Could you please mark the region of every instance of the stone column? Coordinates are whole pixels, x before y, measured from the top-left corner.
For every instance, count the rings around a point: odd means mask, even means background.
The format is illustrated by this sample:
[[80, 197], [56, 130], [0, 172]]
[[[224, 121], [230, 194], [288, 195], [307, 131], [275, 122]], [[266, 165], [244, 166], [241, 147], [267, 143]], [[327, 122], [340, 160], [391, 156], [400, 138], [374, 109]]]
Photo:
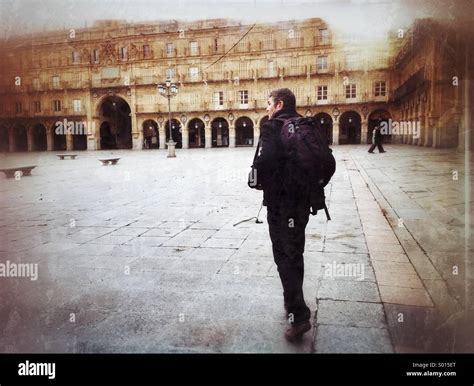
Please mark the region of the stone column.
[[9, 152], [14, 152], [16, 147], [15, 140], [14, 132], [14, 128], [10, 128], [8, 129], [9, 141]]
[[236, 147], [236, 130], [233, 124], [231, 124], [229, 128], [229, 147], [234, 148]]
[[159, 126], [158, 130], [159, 138], [159, 148], [162, 149], [166, 149], [166, 138], [165, 125], [165, 121]]
[[97, 118], [92, 118], [91, 116], [91, 121], [89, 121], [91, 126], [88, 130], [87, 141], [87, 150], [99, 150], [100, 148], [100, 120]]
[[333, 143], [334, 145], [338, 145], [339, 143], [339, 121], [337, 120], [336, 119], [333, 123]]
[[141, 150], [143, 147], [142, 131], [141, 133], [138, 126], [136, 111], [136, 92], [135, 87], [132, 86], [130, 90], [130, 104], [131, 110], [130, 114], [131, 122], [132, 146], [132, 150]]
[[33, 133], [33, 129], [32, 127], [28, 127], [26, 128], [27, 132], [27, 138], [28, 152], [34, 151], [35, 149], [34, 138]]
[[49, 151], [53, 151], [54, 149], [54, 133], [55, 127], [53, 126], [54, 127], [49, 127], [46, 129], [47, 141], [47, 150]]
[[212, 130], [210, 125], [209, 122], [205, 128], [205, 148], [211, 148], [212, 146]]
[[71, 151], [74, 150], [73, 137], [73, 135], [68, 133], [66, 136], [66, 147], [67, 151]]
[[367, 139], [368, 129], [368, 121], [369, 120], [365, 119], [360, 123], [362, 123], [361, 128], [361, 144], [366, 144], [368, 143]]
[[182, 148], [184, 149], [188, 149], [189, 147], [189, 130], [187, 126], [184, 125], [186, 124], [182, 124]]

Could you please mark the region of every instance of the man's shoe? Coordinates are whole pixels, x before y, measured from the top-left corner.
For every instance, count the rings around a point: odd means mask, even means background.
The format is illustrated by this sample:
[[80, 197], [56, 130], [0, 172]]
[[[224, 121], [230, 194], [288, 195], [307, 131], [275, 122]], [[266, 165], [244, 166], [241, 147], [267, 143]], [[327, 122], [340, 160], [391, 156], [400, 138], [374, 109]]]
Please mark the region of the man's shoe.
[[373, 154], [373, 151], [368, 151], [368, 153]]
[[305, 333], [311, 329], [311, 325], [309, 321], [303, 321], [305, 322], [296, 323], [291, 326], [285, 333], [285, 338], [290, 342], [294, 342], [300, 340], [304, 334]]

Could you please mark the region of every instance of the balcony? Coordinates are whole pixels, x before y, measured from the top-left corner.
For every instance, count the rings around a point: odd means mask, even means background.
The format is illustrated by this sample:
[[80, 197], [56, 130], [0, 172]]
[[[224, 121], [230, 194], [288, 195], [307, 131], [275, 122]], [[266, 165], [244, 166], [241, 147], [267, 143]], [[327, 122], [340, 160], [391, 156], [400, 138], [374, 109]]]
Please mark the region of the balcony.
[[268, 41], [260, 41], [259, 44], [259, 49], [262, 50], [272, 50], [276, 49], [276, 40], [272, 40]]
[[259, 69], [257, 70], [258, 78], [275, 78], [279, 76], [281, 71], [279, 68], [269, 69], [270, 68], [265, 68], [263, 69]]
[[286, 41], [286, 47], [287, 49], [292, 48], [300, 48], [304, 47], [304, 38], [302, 37], [298, 38], [287, 38]]
[[283, 76], [287, 76], [285, 77], [292, 76], [306, 76], [307, 74], [307, 66], [305, 65], [301, 65], [303, 66], [294, 66], [286, 67], [282, 68], [282, 69]]
[[240, 79], [238, 80], [247, 79], [253, 79], [254, 77], [254, 71], [250, 69], [248, 70], [242, 70], [232, 71], [231, 74], [231, 79], [233, 80]]
[[314, 36], [314, 41], [313, 39], [314, 46], [325, 46], [330, 45], [332, 44], [332, 40], [331, 36]]
[[190, 48], [191, 47], [186, 47], [184, 53], [186, 57], [199, 56], [201, 55], [201, 51], [200, 47]]
[[204, 75], [200, 72], [197, 74], [179, 74], [179, 82], [193, 83], [202, 82], [204, 81], [203, 76]]
[[211, 55], [223, 55], [225, 52], [225, 46], [223, 43], [222, 45], [214, 46], [209, 46], [208, 49], [208, 54]]
[[230, 78], [230, 72], [226, 71], [217, 71], [215, 72], [209, 72], [205, 74], [205, 79], [208, 81], [228, 81]]
[[241, 42], [237, 44], [234, 49], [235, 49], [235, 52], [240, 53], [250, 52], [250, 42]]
[[335, 69], [334, 63], [329, 63], [328, 65], [324, 66], [316, 64], [311, 65], [310, 68], [310, 73], [311, 75], [316, 74], [334, 74], [334, 67]]
[[169, 52], [164, 49], [162, 49], [161, 56], [163, 58], [174, 58], [178, 56], [177, 52], [177, 48], [173, 48], [173, 49], [169, 51]]

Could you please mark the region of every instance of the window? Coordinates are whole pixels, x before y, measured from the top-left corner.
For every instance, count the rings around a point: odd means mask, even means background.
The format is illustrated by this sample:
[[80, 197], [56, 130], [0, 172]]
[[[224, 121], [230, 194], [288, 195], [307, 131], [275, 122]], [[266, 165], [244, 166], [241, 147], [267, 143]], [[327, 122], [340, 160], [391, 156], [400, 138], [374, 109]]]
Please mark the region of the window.
[[386, 82], [384, 81], [379, 81], [374, 83], [374, 93], [375, 97], [382, 96], [386, 96]]
[[266, 49], [270, 49], [274, 48], [274, 39], [273, 34], [268, 34], [264, 36], [263, 43], [263, 48]]
[[189, 71], [191, 80], [198, 80], [198, 77], [199, 71], [198, 67], [190, 67]]
[[216, 37], [214, 40], [214, 49], [216, 53], [219, 49], [218, 40]]
[[328, 44], [329, 42], [329, 31], [326, 29], [319, 29], [319, 40], [320, 44]]
[[268, 71], [271, 73], [273, 73], [275, 69], [275, 62], [272, 60], [268, 62]]
[[356, 84], [350, 84], [345, 86], [345, 90], [346, 98], [356, 98]]
[[318, 56], [317, 61], [317, 66], [318, 70], [327, 70], [328, 68], [328, 57], [326, 56]]
[[127, 47], [121, 47], [120, 52], [120, 56], [122, 61], [124, 61], [128, 60], [128, 51]]
[[99, 49], [95, 49], [93, 52], [93, 59], [94, 63], [99, 63]]
[[53, 107], [53, 111], [56, 112], [60, 112], [61, 110], [61, 101], [59, 100], [54, 100], [52, 101]]
[[195, 41], [191, 41], [190, 44], [190, 54], [193, 55], [197, 55], [199, 54], [199, 50], [198, 43]]
[[72, 63], [75, 64], [80, 63], [80, 56], [78, 51], [73, 51], [72, 54]]
[[166, 43], [166, 52], [168, 56], [173, 55], [174, 53], [174, 47], [173, 43]]
[[175, 69], [173, 68], [167, 68], [166, 71], [166, 79], [171, 79], [175, 78]]
[[217, 108], [223, 106], [224, 102], [224, 92], [222, 91], [217, 91], [219, 92], [214, 92], [213, 97], [214, 106]]
[[317, 100], [319, 101], [323, 100], [327, 100], [328, 98], [328, 87], [326, 86], [317, 86]]
[[15, 109], [16, 113], [22, 113], [22, 103], [20, 102], [16, 102], [15, 105]]
[[151, 50], [151, 46], [147, 44], [148, 45], [143, 45], [143, 55], [144, 59], [150, 59], [152, 56]]
[[52, 78], [52, 82], [53, 88], [60, 88], [60, 77], [58, 76], [53, 76]]
[[40, 113], [41, 111], [41, 102], [39, 101], [34, 101], [33, 104], [33, 108], [35, 113]]
[[41, 88], [40, 79], [38, 78], [34, 78], [33, 81], [33, 89], [36, 90], [40, 90]]
[[81, 112], [81, 100], [79, 99], [74, 99], [73, 102], [73, 111], [76, 112]]
[[239, 93], [239, 100], [241, 105], [247, 105], [248, 103], [248, 90], [240, 90]]

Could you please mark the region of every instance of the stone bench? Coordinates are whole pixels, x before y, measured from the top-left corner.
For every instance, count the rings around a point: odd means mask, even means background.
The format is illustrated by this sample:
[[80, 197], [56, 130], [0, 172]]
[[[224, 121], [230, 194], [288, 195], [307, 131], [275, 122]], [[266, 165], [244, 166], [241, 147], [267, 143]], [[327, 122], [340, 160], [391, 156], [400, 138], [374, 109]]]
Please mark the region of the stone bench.
[[113, 165], [117, 164], [120, 159], [121, 158], [109, 158], [107, 159], [99, 159], [99, 160], [104, 166], [109, 165]]
[[7, 179], [8, 178], [14, 178], [16, 172], [21, 171], [22, 175], [29, 176], [31, 175], [31, 171], [37, 166], [35, 165], [33, 166], [27, 166], [12, 168], [6, 168], [0, 169], [0, 172], [4, 173]]
[[60, 158], [59, 159], [63, 160], [66, 158], [64, 157], [69, 157], [69, 158], [74, 160], [77, 156], [78, 155], [72, 154], [58, 154], [56, 155]]

